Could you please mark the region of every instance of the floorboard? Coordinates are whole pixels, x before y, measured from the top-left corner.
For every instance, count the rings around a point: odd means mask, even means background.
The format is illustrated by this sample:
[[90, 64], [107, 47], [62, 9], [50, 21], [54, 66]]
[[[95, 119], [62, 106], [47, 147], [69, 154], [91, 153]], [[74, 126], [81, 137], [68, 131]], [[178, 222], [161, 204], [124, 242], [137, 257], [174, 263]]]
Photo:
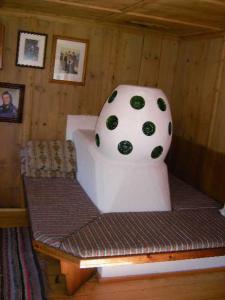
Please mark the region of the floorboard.
[[51, 300], [119, 300], [162, 300], [166, 299], [177, 300], [225, 300], [225, 270], [216, 270], [208, 272], [199, 272], [195, 273], [191, 272], [184, 274], [175, 274], [168, 276], [137, 279], [132, 279], [125, 281], [103, 282], [99, 282], [96, 277], [91, 278], [86, 284], [82, 286], [74, 296], [66, 296], [65, 280], [61, 275], [55, 280], [60, 271], [57, 261], [53, 259], [48, 259], [47, 267], [48, 293], [48, 299]]

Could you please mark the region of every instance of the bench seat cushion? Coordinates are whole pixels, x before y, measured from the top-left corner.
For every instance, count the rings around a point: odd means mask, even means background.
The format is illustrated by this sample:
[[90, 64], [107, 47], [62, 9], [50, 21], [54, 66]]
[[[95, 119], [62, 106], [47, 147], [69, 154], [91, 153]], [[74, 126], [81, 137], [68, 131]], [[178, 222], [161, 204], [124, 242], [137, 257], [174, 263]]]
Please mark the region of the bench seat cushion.
[[218, 213], [218, 203], [202, 194], [183, 182], [175, 178], [171, 179], [171, 189], [174, 211], [170, 212], [147, 212], [109, 213], [101, 215], [97, 209], [85, 193], [77, 181], [64, 178], [33, 178], [25, 177], [24, 181], [33, 234], [34, 239], [73, 255], [81, 258], [128, 255], [178, 251], [225, 247], [225, 218]]
[[29, 211], [30, 219], [34, 239], [47, 238], [49, 243], [55, 244], [63, 238], [87, 224], [97, 217], [99, 213], [96, 207], [92, 203], [76, 180], [65, 178], [37, 178], [25, 177], [24, 180], [26, 193], [27, 203]]
[[192, 250], [214, 248], [225, 247], [225, 218], [221, 216], [217, 210], [184, 210], [186, 211], [161, 212], [109, 213], [100, 216], [94, 221], [88, 224], [72, 235], [63, 240], [60, 248], [65, 252], [80, 257], [86, 258], [143, 254]]
[[172, 205], [173, 210], [177, 210], [177, 211], [189, 209], [211, 209], [215, 208], [218, 209], [222, 208], [223, 204], [219, 202], [199, 191], [192, 186], [188, 184], [174, 176], [170, 174], [169, 178], [170, 186], [171, 199]]

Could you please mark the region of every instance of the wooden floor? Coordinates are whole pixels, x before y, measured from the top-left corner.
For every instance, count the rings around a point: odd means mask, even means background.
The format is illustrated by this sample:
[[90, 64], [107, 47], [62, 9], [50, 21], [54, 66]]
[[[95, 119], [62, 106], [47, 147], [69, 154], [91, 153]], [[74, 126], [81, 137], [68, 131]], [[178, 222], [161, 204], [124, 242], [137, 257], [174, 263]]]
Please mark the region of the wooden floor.
[[177, 300], [225, 300], [225, 270], [219, 271], [195, 273], [172, 275], [164, 277], [122, 281], [123, 282], [98, 282], [97, 278], [95, 277], [91, 279], [77, 292], [75, 296], [66, 296], [65, 282], [63, 276], [59, 277], [56, 284], [55, 278], [58, 273], [59, 275], [59, 267], [56, 261], [52, 259], [48, 259], [47, 267], [46, 270], [49, 289], [48, 290], [48, 299], [51, 300], [118, 300], [162, 300], [166, 299]]

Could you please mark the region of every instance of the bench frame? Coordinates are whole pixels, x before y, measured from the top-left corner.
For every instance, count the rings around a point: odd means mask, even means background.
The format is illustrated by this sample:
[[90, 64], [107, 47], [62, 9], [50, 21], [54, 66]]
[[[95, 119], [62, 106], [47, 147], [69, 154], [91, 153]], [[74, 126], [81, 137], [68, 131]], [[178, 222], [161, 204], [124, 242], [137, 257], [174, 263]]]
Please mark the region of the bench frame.
[[65, 275], [66, 282], [68, 294], [70, 295], [74, 294], [79, 287], [84, 283], [96, 272], [96, 268], [106, 266], [112, 266], [150, 263], [155, 262], [172, 261], [188, 259], [204, 258], [208, 257], [225, 256], [225, 248], [215, 248], [183, 251], [169, 252], [134, 255], [120, 256], [104, 257], [82, 258], [73, 256], [53, 247], [47, 245], [39, 241], [33, 240], [33, 246], [35, 250], [43, 254], [54, 258], [60, 261], [61, 273]]

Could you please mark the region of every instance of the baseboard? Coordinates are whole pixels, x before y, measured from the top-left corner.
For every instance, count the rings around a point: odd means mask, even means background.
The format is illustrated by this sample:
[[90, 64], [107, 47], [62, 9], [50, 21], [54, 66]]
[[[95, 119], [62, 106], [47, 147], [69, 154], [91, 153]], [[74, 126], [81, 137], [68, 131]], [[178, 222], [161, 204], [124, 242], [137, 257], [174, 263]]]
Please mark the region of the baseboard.
[[27, 209], [23, 208], [0, 208], [0, 228], [17, 227], [25, 227], [29, 226], [29, 223]]

